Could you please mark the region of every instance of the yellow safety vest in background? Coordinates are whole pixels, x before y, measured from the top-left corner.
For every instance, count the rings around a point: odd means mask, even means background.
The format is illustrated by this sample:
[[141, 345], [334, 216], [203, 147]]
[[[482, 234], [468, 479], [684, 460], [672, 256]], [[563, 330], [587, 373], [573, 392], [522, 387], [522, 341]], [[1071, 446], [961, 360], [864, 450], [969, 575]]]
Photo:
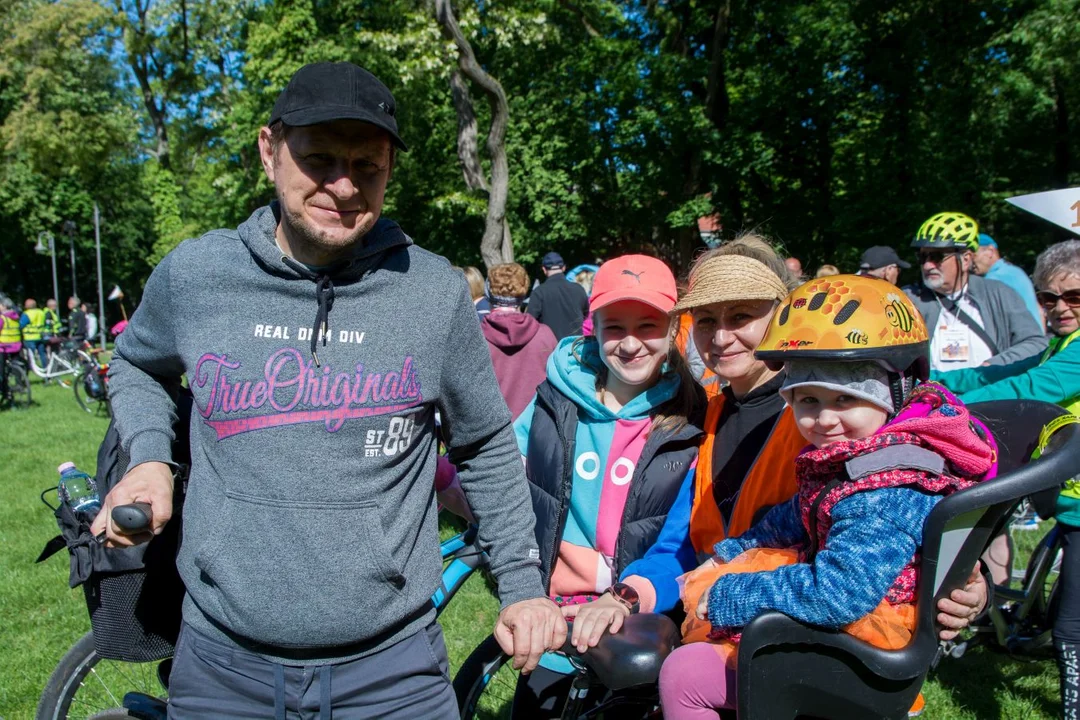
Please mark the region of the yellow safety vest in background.
[[0, 316], [1, 325], [0, 323], [0, 344], [12, 344], [21, 343], [22, 337], [19, 324], [19, 320], [11, 318], [6, 315]]
[[54, 310], [46, 308], [44, 311], [45, 319], [45, 335], [55, 335], [59, 334], [61, 326], [61, 322], [59, 314]]
[[44, 333], [46, 320], [44, 311], [39, 308], [34, 308], [23, 311], [30, 323], [23, 329], [23, 339], [26, 341], [32, 341], [41, 340]]

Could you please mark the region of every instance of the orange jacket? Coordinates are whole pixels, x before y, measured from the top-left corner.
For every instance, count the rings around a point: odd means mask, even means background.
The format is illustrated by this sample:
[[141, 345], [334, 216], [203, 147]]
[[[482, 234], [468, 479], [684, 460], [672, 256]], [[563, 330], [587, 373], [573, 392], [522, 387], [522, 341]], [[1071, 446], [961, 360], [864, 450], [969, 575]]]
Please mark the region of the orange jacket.
[[796, 494], [795, 459], [808, 442], [799, 434], [791, 408], [785, 408], [742, 484], [729, 522], [726, 526], [715, 500], [713, 489], [713, 450], [725, 397], [721, 394], [710, 399], [705, 424], [706, 437], [699, 451], [690, 524], [690, 540], [698, 554], [711, 553], [714, 545], [724, 539], [737, 536], [748, 530], [759, 511], [763, 508], [786, 501]]
[[688, 349], [692, 345], [690, 341], [692, 326], [692, 319], [690, 313], [686, 312], [680, 316], [678, 329], [675, 340], [676, 345], [681, 355], [690, 363], [691, 371], [705, 391], [707, 396], [710, 400], [720, 394], [721, 384], [719, 377], [706, 366], [694, 347], [693, 354], [697, 356], [697, 363], [688, 353]]

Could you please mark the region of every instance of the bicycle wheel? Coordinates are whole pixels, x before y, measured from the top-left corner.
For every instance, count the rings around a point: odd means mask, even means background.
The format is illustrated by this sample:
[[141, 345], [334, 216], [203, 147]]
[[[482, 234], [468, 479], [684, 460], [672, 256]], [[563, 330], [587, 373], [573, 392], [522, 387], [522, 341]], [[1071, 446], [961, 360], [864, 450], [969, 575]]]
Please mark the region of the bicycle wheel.
[[468, 657], [454, 678], [453, 685], [462, 720], [474, 718], [509, 718], [518, 677], [518, 673], [509, 663], [510, 657], [504, 654], [495, 637], [491, 634]]
[[1056, 610], [1057, 587], [1060, 570], [1061, 539], [1059, 529], [1055, 527], [1042, 538], [1032, 554], [1025, 573], [1024, 586], [1025, 592], [1034, 597], [1032, 609], [1033, 619], [1039, 621], [1048, 630], [1051, 626]]
[[134, 717], [124, 707], [125, 696], [130, 693], [141, 693], [152, 707], [149, 711], [144, 707], [137, 717], [147, 716], [147, 720], [164, 719], [167, 693], [158, 676], [159, 663], [129, 663], [103, 659], [95, 652], [93, 635], [89, 631], [67, 652], [51, 675], [39, 702], [35, 716], [36, 720], [72, 720], [85, 718], [96, 720], [119, 720]]
[[77, 402], [84, 411], [91, 414], [108, 414], [109, 410], [107, 391], [104, 378], [99, 375], [96, 366], [85, 366], [83, 370], [77, 375], [74, 381], [74, 392]]
[[9, 398], [10, 406], [19, 409], [28, 408], [31, 403], [31, 389], [29, 379], [25, 369], [20, 363], [11, 362], [8, 367], [7, 376]]

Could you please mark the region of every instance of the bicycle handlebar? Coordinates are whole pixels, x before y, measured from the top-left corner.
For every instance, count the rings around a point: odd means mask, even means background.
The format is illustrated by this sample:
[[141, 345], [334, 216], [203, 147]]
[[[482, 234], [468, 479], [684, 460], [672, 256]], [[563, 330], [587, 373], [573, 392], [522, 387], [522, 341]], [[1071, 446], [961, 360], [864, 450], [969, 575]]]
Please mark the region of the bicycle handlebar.
[[150, 503], [132, 503], [114, 507], [111, 512], [112, 521], [119, 532], [125, 535], [134, 535], [149, 531], [151, 525], [152, 513]]

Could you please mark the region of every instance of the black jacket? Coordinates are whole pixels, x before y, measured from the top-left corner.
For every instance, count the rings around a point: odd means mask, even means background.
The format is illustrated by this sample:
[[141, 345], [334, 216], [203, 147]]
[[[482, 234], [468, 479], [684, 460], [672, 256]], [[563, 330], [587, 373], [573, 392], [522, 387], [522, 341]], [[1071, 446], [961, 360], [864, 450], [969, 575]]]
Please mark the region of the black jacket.
[[588, 312], [588, 296], [584, 289], [579, 285], [566, 279], [565, 274], [559, 273], [549, 277], [530, 294], [527, 312], [550, 328], [558, 341], [568, 336], [581, 334], [582, 323]]
[[[546, 381], [538, 388], [528, 445], [527, 472], [536, 520], [536, 537], [541, 556], [541, 571], [545, 589], [549, 589], [551, 574], [569, 510], [573, 473], [577, 409], [574, 403]], [[648, 438], [636, 465], [624, 511], [622, 525], [616, 543], [614, 576], [618, 577], [629, 563], [643, 556], [654, 543], [678, 494], [683, 480], [695, 458], [702, 431], [693, 425], [687, 425], [676, 432], [653, 431]]]

